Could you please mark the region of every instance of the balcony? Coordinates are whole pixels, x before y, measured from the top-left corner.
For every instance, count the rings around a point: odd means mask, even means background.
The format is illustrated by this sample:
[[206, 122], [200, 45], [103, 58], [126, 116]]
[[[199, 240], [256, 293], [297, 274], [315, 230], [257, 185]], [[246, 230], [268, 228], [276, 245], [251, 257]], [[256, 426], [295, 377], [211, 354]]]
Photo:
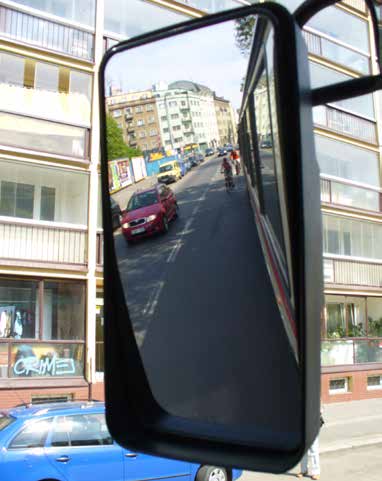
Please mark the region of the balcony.
[[330, 284], [354, 286], [379, 287], [382, 287], [382, 264], [374, 261], [342, 258], [327, 254], [324, 254], [323, 264], [324, 276], [324, 282]]
[[325, 34], [317, 32], [313, 29], [305, 27], [303, 34], [309, 53], [319, 56], [345, 66], [347, 67], [351, 66], [352, 69], [365, 75], [370, 73], [370, 60], [369, 56], [349, 46], [344, 45], [340, 42], [325, 36]]
[[3, 264], [19, 264], [26, 266], [30, 262], [32, 266], [38, 263], [48, 264], [58, 268], [86, 268], [87, 262], [87, 232], [86, 228], [74, 227], [55, 225], [46, 225], [46, 223], [38, 223], [26, 220], [6, 218], [2, 217], [0, 221], [0, 237], [2, 240], [0, 244], [0, 258]]
[[313, 118], [315, 126], [324, 128], [354, 138], [376, 145], [377, 143], [377, 138], [376, 123], [372, 121], [328, 105], [315, 107], [313, 110]]
[[381, 339], [375, 338], [349, 339], [326, 340], [321, 342], [321, 366], [342, 366], [359, 364], [382, 363], [382, 358]]
[[381, 212], [382, 200], [380, 189], [357, 185], [356, 183], [348, 181], [344, 179], [333, 179], [322, 175], [320, 180], [321, 188], [321, 201], [324, 203], [328, 203], [345, 207], [349, 207], [359, 209], [370, 211]]
[[94, 61], [94, 35], [91, 31], [68, 25], [64, 22], [50, 20], [33, 15], [8, 6], [0, 6], [0, 35], [4, 38], [21, 42], [41, 48], [58, 52], [84, 60], [89, 61]]

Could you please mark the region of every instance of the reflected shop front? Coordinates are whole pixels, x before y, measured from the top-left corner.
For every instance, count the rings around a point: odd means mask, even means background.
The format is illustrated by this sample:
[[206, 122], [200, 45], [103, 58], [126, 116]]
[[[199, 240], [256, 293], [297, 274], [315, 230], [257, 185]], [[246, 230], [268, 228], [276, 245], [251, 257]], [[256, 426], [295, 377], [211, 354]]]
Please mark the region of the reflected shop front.
[[85, 285], [80, 282], [55, 281], [43, 280], [26, 280], [6, 278], [0, 278], [0, 378], [51, 377], [70, 377], [83, 376], [84, 372], [85, 316]]

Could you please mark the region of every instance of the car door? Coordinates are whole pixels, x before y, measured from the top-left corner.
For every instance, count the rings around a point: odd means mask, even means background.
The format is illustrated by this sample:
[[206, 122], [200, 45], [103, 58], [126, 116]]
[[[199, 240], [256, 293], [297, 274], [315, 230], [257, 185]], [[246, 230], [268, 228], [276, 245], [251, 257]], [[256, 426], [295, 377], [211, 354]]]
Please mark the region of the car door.
[[123, 449], [114, 443], [108, 431], [103, 413], [87, 413], [78, 415], [57, 416], [45, 449], [45, 453], [53, 466], [69, 481], [123, 481]]
[[167, 209], [168, 214], [167, 215], [170, 220], [173, 216], [174, 216], [176, 211], [175, 198], [173, 191], [168, 187], [166, 187], [165, 196], [166, 197]]
[[186, 462], [172, 460], [130, 451], [124, 449], [124, 481], [140, 481], [161, 479], [161, 481], [176, 477], [180, 481], [191, 481], [190, 477], [191, 471], [191, 464]]
[[167, 218], [169, 221], [171, 218], [171, 207], [169, 203], [168, 193], [169, 189], [165, 186], [162, 186], [160, 192], [160, 197], [161, 203], [163, 206], [164, 207]]
[[0, 479], [10, 481], [34, 481], [38, 479], [46, 479], [51, 478], [55, 473], [50, 464], [46, 459], [44, 455], [44, 445], [52, 422], [52, 418], [48, 418], [35, 421], [27, 422], [22, 429], [17, 432], [11, 439], [7, 447], [2, 450], [3, 457], [0, 470]]

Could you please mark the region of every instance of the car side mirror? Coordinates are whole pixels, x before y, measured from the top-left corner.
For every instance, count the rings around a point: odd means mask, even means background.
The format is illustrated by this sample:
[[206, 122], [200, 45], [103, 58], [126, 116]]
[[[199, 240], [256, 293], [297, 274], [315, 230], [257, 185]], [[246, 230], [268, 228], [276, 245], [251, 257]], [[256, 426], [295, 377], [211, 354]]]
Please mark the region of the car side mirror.
[[[320, 427], [320, 315], [322, 307], [322, 245], [319, 172], [313, 142], [312, 103], [336, 92], [311, 92], [307, 52], [299, 23], [284, 7], [274, 3], [263, 3], [216, 14], [149, 33], [118, 44], [106, 53], [99, 74], [101, 107], [102, 191], [104, 238], [105, 358], [106, 413], [109, 430], [118, 443], [132, 450], [208, 464], [280, 473], [294, 466], [314, 440]], [[124, 206], [130, 198], [129, 212], [120, 229], [113, 233], [110, 204], [108, 165], [116, 136], [107, 135], [106, 123], [119, 127], [119, 139], [131, 153], [145, 158], [145, 179], [118, 192]], [[157, 201], [160, 188], [156, 183], [160, 165], [209, 146], [216, 152], [179, 180], [163, 176], [161, 182], [172, 182], [176, 200], [164, 211]], [[239, 143], [240, 172], [236, 175], [229, 151], [224, 162], [217, 148]]]

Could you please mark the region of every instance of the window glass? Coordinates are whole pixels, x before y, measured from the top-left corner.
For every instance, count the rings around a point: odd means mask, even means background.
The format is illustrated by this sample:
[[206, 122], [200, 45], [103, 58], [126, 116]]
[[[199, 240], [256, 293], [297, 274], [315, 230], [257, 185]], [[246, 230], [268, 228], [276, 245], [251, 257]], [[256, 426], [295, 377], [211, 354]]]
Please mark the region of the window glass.
[[70, 73], [70, 93], [76, 93], [85, 96], [88, 101], [91, 102], [91, 76], [88, 74], [72, 70]]
[[340, 338], [345, 337], [346, 333], [345, 303], [343, 298], [336, 296], [326, 296], [326, 336], [329, 338]]
[[[349, 80], [351, 80], [352, 77], [310, 61], [309, 63], [312, 88], [317, 88]], [[373, 102], [373, 95], [371, 94], [355, 97], [349, 99], [333, 102], [333, 104], [346, 110], [374, 119], [375, 117]]]
[[82, 283], [66, 282], [60, 282], [46, 281], [44, 284], [44, 310], [43, 339], [50, 340], [84, 340], [85, 312], [85, 287]]
[[[66, 169], [54, 168], [20, 162], [0, 160], [0, 169], [3, 179], [0, 183], [0, 215], [13, 216], [56, 222], [87, 225], [88, 185], [89, 178], [87, 173], [74, 171]], [[16, 179], [29, 179], [29, 188], [20, 189]]]
[[323, 236], [324, 252], [328, 254], [350, 256], [377, 259], [382, 259], [382, 250], [380, 246], [382, 234], [382, 226], [376, 223], [364, 221], [348, 219], [325, 214], [323, 217]]
[[36, 422], [32, 422], [18, 434], [14, 437], [9, 446], [9, 449], [20, 449], [33, 448], [44, 447], [45, 441], [53, 419], [45, 419]]
[[320, 167], [321, 173], [335, 176], [354, 181], [371, 185], [376, 187], [380, 187], [378, 154], [349, 143], [343, 142], [316, 134], [315, 137], [315, 143], [317, 159]]
[[52, 435], [51, 441], [51, 445], [56, 447], [59, 446], [88, 446], [109, 445], [114, 444], [106, 425], [104, 414], [84, 414], [86, 415], [61, 416], [57, 418]]
[[17, 3], [31, 7], [58, 16], [67, 20], [71, 20], [77, 22], [90, 26], [95, 26], [95, 8], [96, 0], [41, 0], [17, 0]]
[[362, 337], [366, 335], [366, 299], [361, 297], [346, 297], [346, 314], [348, 326], [348, 337]]
[[105, 30], [130, 37], [166, 26], [188, 20], [190, 17], [175, 12], [140, 0], [130, 0], [127, 2], [124, 0], [108, 0], [108, 8], [105, 9], [105, 19], [104, 24]]
[[367, 300], [367, 305], [368, 327], [368, 335], [372, 337], [382, 337], [382, 297], [368, 297]]
[[38, 89], [47, 90], [56, 92], [58, 91], [59, 71], [59, 67], [54, 65], [44, 63], [36, 62], [35, 81], [35, 88]]
[[0, 278], [0, 338], [35, 338], [38, 334], [38, 281], [16, 280], [5, 278]]
[[368, 28], [367, 22], [336, 7], [332, 6], [324, 9], [317, 14], [309, 21], [308, 25], [332, 37], [369, 53], [370, 49], [369, 45]]
[[0, 112], [0, 143], [6, 145], [10, 145], [22, 148], [68, 156], [83, 158], [87, 157], [86, 146], [87, 148], [87, 129], [22, 116]]
[[57, 343], [52, 344], [37, 342], [29, 342], [28, 344], [24, 343], [11, 344], [10, 373], [11, 377], [17, 378], [32, 377], [75, 377], [84, 375], [84, 343], [67, 343], [63, 344]]
[[24, 85], [24, 58], [14, 55], [12, 55], [2, 52], [0, 54], [0, 84], [4, 84], [22, 86]]

